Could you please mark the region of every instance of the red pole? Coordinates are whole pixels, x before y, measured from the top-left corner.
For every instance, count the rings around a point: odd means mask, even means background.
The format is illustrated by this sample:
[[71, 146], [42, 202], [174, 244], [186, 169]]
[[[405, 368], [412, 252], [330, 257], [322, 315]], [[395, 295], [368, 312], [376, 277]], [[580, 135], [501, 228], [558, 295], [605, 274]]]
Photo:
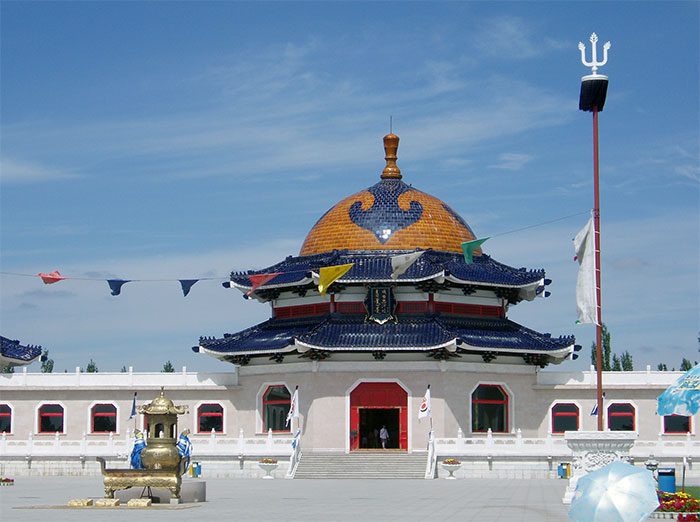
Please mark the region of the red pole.
[[603, 409], [602, 375], [602, 316], [601, 293], [601, 275], [600, 252], [600, 211], [599, 170], [598, 127], [598, 109], [596, 105], [593, 108], [593, 139], [594, 173], [594, 218], [595, 240], [595, 265], [597, 312], [596, 339], [597, 393], [598, 425], [598, 431], [604, 431], [603, 418], [604, 414]]

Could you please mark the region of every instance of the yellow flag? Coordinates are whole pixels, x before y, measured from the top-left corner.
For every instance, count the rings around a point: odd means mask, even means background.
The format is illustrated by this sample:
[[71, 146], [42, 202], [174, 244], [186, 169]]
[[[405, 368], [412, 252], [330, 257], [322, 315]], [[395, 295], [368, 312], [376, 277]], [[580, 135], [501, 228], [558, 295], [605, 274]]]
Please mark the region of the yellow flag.
[[354, 262], [349, 264], [346, 264], [320, 268], [319, 273], [319, 277], [318, 290], [321, 295], [325, 294], [329, 286], [349, 271], [354, 266]]

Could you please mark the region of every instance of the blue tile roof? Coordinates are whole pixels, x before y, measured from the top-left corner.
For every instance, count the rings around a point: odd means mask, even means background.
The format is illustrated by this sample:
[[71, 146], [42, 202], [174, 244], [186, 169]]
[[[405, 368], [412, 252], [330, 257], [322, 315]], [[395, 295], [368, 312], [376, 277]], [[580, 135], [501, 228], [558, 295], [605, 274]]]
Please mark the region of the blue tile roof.
[[[322, 267], [340, 264], [355, 263], [354, 267], [337, 282], [344, 283], [363, 283], [377, 281], [391, 281], [391, 255], [385, 252], [367, 251], [335, 251], [327, 253], [295, 257], [290, 256], [281, 262], [261, 270], [231, 273], [231, 281], [239, 286], [251, 288], [250, 275], [280, 272], [280, 274], [259, 288], [273, 288], [297, 283], [304, 284], [310, 282], [311, 272], [317, 272]], [[514, 268], [496, 261], [486, 254], [474, 257], [474, 263], [466, 264], [462, 255], [428, 250], [403, 274], [398, 278], [398, 282], [420, 281], [435, 278], [444, 273], [452, 281], [464, 284], [483, 284], [510, 287], [520, 287], [530, 285], [543, 279], [545, 274], [544, 270], [529, 270], [525, 268]], [[390, 254], [406, 253], [403, 251]]]
[[21, 345], [18, 340], [13, 340], [0, 336], [0, 354], [7, 359], [12, 359], [20, 363], [28, 363], [41, 356], [42, 352], [41, 346], [28, 345], [26, 346]]
[[381, 325], [371, 321], [365, 321], [364, 315], [350, 315], [331, 314], [320, 317], [297, 319], [271, 319], [233, 335], [226, 335], [222, 338], [201, 338], [199, 346], [195, 350], [203, 349], [216, 355], [226, 355], [274, 353], [281, 350], [292, 351], [296, 340], [299, 351], [308, 348], [336, 351], [423, 351], [436, 349], [455, 342], [458, 348], [478, 350], [491, 349], [504, 352], [513, 351], [517, 353], [545, 353], [573, 349], [574, 337], [570, 336], [556, 338], [529, 329], [507, 319], [493, 318], [448, 318], [436, 315], [401, 316], [398, 323], [388, 323]]

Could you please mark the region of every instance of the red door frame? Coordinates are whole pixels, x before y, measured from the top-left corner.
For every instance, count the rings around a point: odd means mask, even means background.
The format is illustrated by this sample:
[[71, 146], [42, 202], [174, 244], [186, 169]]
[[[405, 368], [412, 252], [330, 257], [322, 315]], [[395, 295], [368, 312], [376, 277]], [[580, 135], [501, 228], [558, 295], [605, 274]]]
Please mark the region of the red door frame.
[[397, 382], [362, 382], [353, 389], [350, 394], [350, 451], [357, 450], [359, 446], [360, 408], [395, 409], [399, 409], [399, 450], [408, 451], [408, 393]]

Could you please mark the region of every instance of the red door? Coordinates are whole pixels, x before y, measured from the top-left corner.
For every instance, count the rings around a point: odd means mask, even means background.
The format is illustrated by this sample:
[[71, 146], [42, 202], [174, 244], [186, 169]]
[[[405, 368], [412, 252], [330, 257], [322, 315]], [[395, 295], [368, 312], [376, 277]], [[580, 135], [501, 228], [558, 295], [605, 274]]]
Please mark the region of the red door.
[[395, 382], [369, 382], [358, 385], [350, 394], [350, 450], [357, 450], [360, 446], [361, 433], [360, 420], [360, 408], [399, 409], [399, 449], [407, 451], [408, 445], [407, 437], [408, 417], [408, 393]]

